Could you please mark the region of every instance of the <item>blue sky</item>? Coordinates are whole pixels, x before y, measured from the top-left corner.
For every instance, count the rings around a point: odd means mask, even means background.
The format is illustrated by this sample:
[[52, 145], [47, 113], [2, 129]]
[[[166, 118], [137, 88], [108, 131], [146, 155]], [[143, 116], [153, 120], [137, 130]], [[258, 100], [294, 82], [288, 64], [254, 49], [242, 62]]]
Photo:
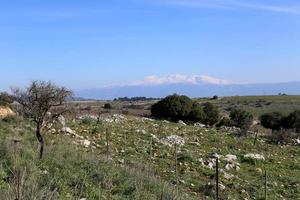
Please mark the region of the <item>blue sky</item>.
[[164, 77], [201, 76], [208, 76], [236, 83], [277, 82], [300, 81], [300, 2], [295, 0], [141, 0], [24, 0], [20, 1], [0, 0], [0, 67], [1, 71], [0, 90], [6, 90], [11, 86], [22, 86], [34, 79], [51, 80], [58, 84], [65, 85], [73, 89], [95, 88], [110, 85], [143, 82], [144, 78], [150, 76], [156, 76], [164, 80]]

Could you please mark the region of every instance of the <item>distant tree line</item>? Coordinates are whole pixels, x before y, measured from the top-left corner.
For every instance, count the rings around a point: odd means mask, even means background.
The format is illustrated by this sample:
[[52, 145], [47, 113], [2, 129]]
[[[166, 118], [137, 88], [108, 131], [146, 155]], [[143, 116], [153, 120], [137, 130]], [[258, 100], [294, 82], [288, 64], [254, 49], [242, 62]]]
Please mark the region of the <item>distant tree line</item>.
[[155, 100], [159, 100], [159, 98], [155, 98], [141, 97], [130, 97], [132, 98], [126, 97], [118, 97], [120, 98], [115, 98], [114, 101], [148, 101]]

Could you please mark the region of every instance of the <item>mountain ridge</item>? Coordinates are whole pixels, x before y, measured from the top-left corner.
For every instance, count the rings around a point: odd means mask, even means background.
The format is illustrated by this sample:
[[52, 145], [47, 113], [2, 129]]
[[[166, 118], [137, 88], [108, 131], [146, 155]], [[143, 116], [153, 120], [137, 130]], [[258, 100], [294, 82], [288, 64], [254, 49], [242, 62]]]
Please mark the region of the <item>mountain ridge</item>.
[[176, 83], [153, 85], [133, 85], [115, 86], [89, 89], [79, 90], [75, 91], [76, 96], [93, 99], [112, 99], [124, 96], [130, 97], [139, 96], [158, 98], [164, 97], [170, 94], [176, 93], [193, 97], [208, 97], [216, 95], [221, 96], [236, 96], [259, 95], [276, 95], [280, 93], [284, 93], [292, 95], [300, 94], [300, 82], [286, 82], [282, 83], [264, 83], [242, 84], [215, 84], [199, 83], [195, 84], [183, 83]]

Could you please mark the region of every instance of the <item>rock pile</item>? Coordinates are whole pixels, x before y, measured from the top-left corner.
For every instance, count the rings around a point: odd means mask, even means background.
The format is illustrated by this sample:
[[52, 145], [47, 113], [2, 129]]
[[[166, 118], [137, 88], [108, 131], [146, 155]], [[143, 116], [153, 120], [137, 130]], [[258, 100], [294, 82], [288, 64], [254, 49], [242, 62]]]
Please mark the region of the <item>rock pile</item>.
[[181, 137], [176, 135], [172, 135], [170, 136], [169, 136], [165, 138], [158, 140], [158, 142], [162, 144], [170, 147], [176, 144], [180, 146], [184, 145], [185, 143], [185, 142], [184, 138]]
[[214, 169], [216, 166], [216, 158], [218, 158], [220, 163], [223, 162], [225, 162], [224, 167], [226, 170], [231, 170], [233, 169], [237, 171], [240, 170], [240, 163], [237, 162], [237, 157], [238, 156], [229, 154], [225, 156], [214, 153], [213, 154], [209, 154], [207, 158], [200, 158], [199, 161], [201, 164], [201, 165], [210, 169]]

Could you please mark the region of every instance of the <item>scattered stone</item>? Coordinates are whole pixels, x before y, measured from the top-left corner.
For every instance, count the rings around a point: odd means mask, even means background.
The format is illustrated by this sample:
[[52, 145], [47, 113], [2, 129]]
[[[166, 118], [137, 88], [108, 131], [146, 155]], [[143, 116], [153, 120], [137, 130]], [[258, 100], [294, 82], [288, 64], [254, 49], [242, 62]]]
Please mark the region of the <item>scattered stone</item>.
[[233, 178], [234, 176], [234, 175], [224, 172], [223, 177], [228, 180]]
[[66, 125], [66, 121], [64, 117], [65, 116], [60, 115], [57, 119], [58, 123], [62, 126], [65, 127]]
[[83, 140], [82, 143], [85, 148], [88, 148], [90, 146], [91, 142], [88, 140]]
[[167, 145], [167, 146], [171, 146], [175, 144], [179, 145], [180, 146], [185, 144], [185, 140], [181, 137], [176, 135], [170, 135], [172, 136], [168, 136], [167, 138], [160, 140], [161, 143]]
[[77, 118], [77, 119], [81, 120], [88, 119], [96, 120], [99, 118], [97, 116], [93, 115], [82, 115]]
[[224, 191], [226, 188], [226, 186], [220, 183], [219, 182], [219, 187], [221, 191]]
[[199, 123], [194, 123], [195, 128], [196, 127], [207, 128], [207, 126], [203, 124]]
[[235, 162], [237, 159], [237, 157], [238, 156], [229, 154], [225, 156], [224, 160], [228, 162]]
[[144, 130], [139, 130], [138, 128], [137, 133], [147, 134], [145, 133], [148, 133]]
[[61, 132], [63, 132], [67, 134], [70, 134], [75, 135], [76, 134], [75, 131], [74, 132], [71, 128], [67, 127], [63, 127], [61, 130]]
[[143, 117], [142, 120], [144, 121], [148, 121], [153, 122], [154, 120], [154, 119]]
[[185, 126], [188, 125], [186, 123], [181, 120], [180, 121], [179, 119], [178, 124]]
[[264, 156], [259, 154], [247, 153], [249, 154], [244, 155], [244, 158], [248, 158], [256, 160], [265, 160]]

